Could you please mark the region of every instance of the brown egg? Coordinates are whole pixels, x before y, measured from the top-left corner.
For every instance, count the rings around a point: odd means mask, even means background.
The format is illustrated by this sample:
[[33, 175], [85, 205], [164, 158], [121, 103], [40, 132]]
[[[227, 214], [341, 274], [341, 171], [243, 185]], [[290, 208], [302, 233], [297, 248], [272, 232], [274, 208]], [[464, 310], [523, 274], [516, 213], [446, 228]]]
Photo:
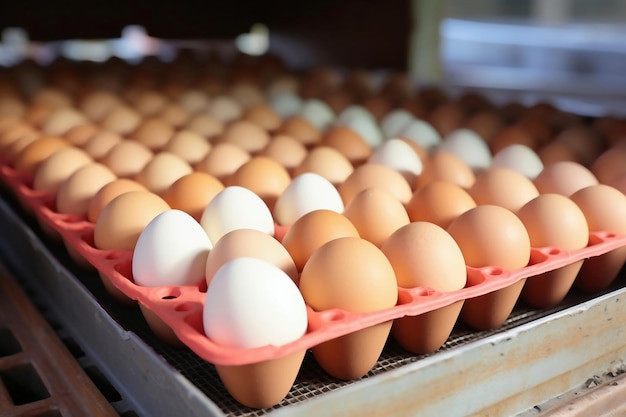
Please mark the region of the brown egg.
[[130, 191], [119, 195], [109, 202], [102, 210], [95, 223], [94, 232], [94, 243], [96, 248], [107, 250], [133, 250], [142, 231], [156, 216], [170, 209], [167, 203], [160, 196], [148, 191]]
[[199, 222], [204, 210], [216, 194], [223, 190], [224, 186], [218, 179], [211, 175], [203, 172], [192, 172], [181, 177], [172, 183], [162, 196], [165, 201], [169, 204], [171, 208], [181, 210], [189, 214]]
[[276, 161], [271, 158], [263, 156], [255, 156], [240, 166], [228, 179], [225, 183], [227, 185], [236, 185], [244, 187], [252, 191], [262, 198], [269, 208], [272, 209], [277, 199], [287, 187], [291, 181], [291, 177], [286, 169]]
[[[620, 191], [606, 184], [597, 184], [579, 189], [571, 195], [571, 199], [578, 205], [584, 214], [591, 232], [605, 231], [622, 235], [626, 235], [626, 225], [623, 219], [623, 215], [626, 211], [626, 196]], [[605, 289], [615, 280], [626, 261], [626, 247], [621, 247], [602, 255], [586, 259], [575, 282], [575, 286], [584, 291], [593, 293]], [[593, 244], [594, 240], [588, 243]]]
[[579, 158], [574, 149], [562, 142], [551, 141], [545, 144], [538, 149], [537, 153], [545, 167], [546, 166], [558, 162], [562, 162], [567, 161], [579, 163]]
[[[394, 271], [389, 261], [380, 249], [367, 240], [357, 237], [341, 237], [327, 242], [316, 250], [304, 267], [301, 274], [299, 288], [307, 304], [317, 311], [338, 308], [354, 312], [370, 312], [394, 307], [397, 303], [398, 293]], [[392, 322], [385, 322], [317, 345], [312, 348], [313, 355], [320, 366], [328, 373], [337, 378], [345, 380], [360, 378], [372, 369], [378, 360], [389, 334]]]
[[190, 130], [178, 130], [172, 137], [163, 148], [164, 151], [170, 152], [182, 158], [192, 165], [199, 163], [208, 153], [210, 150], [212, 145], [206, 138]]
[[506, 208], [514, 212], [525, 204], [539, 195], [539, 192], [533, 181], [521, 173], [515, 170], [507, 168], [489, 168], [478, 175], [474, 183], [468, 190], [469, 193], [477, 205], [490, 204], [501, 206]]
[[12, 145], [24, 138], [30, 138], [35, 139], [41, 135], [39, 132], [30, 126], [24, 123], [19, 123], [3, 131], [0, 135], [0, 151], [2, 154], [6, 154]]
[[181, 94], [178, 98], [177, 101], [180, 106], [191, 115], [197, 114], [207, 110], [210, 102], [210, 97], [204, 92], [199, 89], [189, 89]]
[[117, 178], [113, 172], [104, 165], [96, 162], [91, 162], [79, 168], [62, 183], [58, 190], [56, 198], [56, 209], [58, 213], [75, 214], [81, 216], [86, 216], [91, 201], [93, 197], [103, 186]]
[[36, 91], [31, 97], [31, 102], [38, 104], [45, 104], [55, 108], [68, 107], [73, 105], [73, 101], [69, 94], [65, 92], [58, 88], [50, 86], [44, 86]]
[[605, 149], [605, 144], [602, 138], [596, 130], [586, 125], [579, 124], [568, 127], [557, 134], [553, 141], [565, 144], [570, 148], [576, 156], [576, 161], [588, 167]]
[[388, 191], [403, 204], [408, 203], [412, 195], [412, 189], [402, 174], [395, 170], [387, 166], [373, 163], [365, 163], [354, 170], [338, 188], [340, 194], [346, 207], [356, 195], [361, 191], [368, 188], [377, 187], [383, 188]]
[[77, 110], [70, 107], [64, 107], [53, 110], [41, 126], [41, 130], [43, 134], [51, 136], [61, 136], [67, 133], [68, 130], [72, 127], [86, 123], [88, 120], [84, 115]]
[[154, 156], [153, 152], [144, 145], [132, 140], [127, 139], [116, 144], [99, 160], [106, 165], [120, 178], [128, 178], [133, 177], [139, 173], [144, 167]]
[[70, 128], [63, 136], [69, 143], [75, 146], [82, 146], [95, 134], [101, 130], [97, 125], [90, 123], [82, 123], [84, 124], [79, 124]]
[[117, 196], [130, 191], [148, 191], [146, 187], [134, 180], [123, 178], [118, 178], [102, 186], [94, 195], [89, 203], [87, 214], [88, 221], [95, 223], [104, 207]]
[[52, 154], [61, 148], [70, 146], [70, 144], [65, 140], [59, 137], [49, 136], [42, 136], [32, 141], [22, 149], [13, 161], [14, 168], [18, 171], [24, 173], [34, 173], [41, 162], [48, 158]]
[[164, 120], [156, 117], [153, 117], [142, 120], [135, 130], [128, 136], [131, 138], [144, 145], [153, 151], [158, 151], [164, 148], [164, 147], [175, 133], [174, 127]]
[[[526, 228], [530, 238], [531, 246], [536, 248], [551, 247], [561, 250], [578, 250], [586, 247], [589, 239], [589, 228], [583, 212], [570, 198], [559, 194], [547, 193], [538, 196], [519, 209], [516, 213]], [[527, 279], [520, 297], [528, 304], [534, 307], [543, 308], [555, 306], [563, 300], [571, 288], [581, 268], [583, 261], [577, 261], [565, 266]]]
[[162, 111], [167, 104], [168, 100], [166, 96], [162, 93], [157, 91], [148, 90], [139, 92], [131, 101], [131, 103], [136, 110], [142, 115], [148, 117], [153, 116]]
[[223, 123], [228, 123], [240, 118], [243, 113], [243, 107], [232, 97], [225, 95], [216, 95], [208, 106], [207, 112], [217, 120]]
[[505, 124], [503, 117], [495, 110], [491, 109], [487, 109], [478, 112], [468, 118], [462, 123], [462, 127], [468, 128], [476, 133], [485, 140], [489, 144], [493, 142], [494, 136], [504, 128]]
[[194, 132], [210, 140], [214, 137], [222, 133], [224, 129], [224, 124], [220, 121], [211, 115], [203, 112], [192, 116], [184, 127], [186, 129]]
[[2, 150], [3, 158], [10, 162], [14, 162], [23, 149], [36, 140], [42, 137], [40, 133], [36, 131], [32, 131], [23, 135], [22, 135], [16, 140], [9, 144], [6, 148]]
[[467, 190], [457, 184], [446, 181], [433, 181], [416, 190], [407, 204], [406, 209], [411, 222], [423, 221], [433, 223], [443, 228], [447, 228], [451, 222], [464, 212], [476, 206], [476, 203]]
[[234, 144], [253, 154], [264, 148], [270, 142], [270, 135], [263, 128], [252, 122], [244, 120], [238, 120], [240, 121], [235, 121], [228, 125], [219, 137], [219, 141]]
[[248, 108], [247, 108], [242, 117], [243, 120], [246, 120], [256, 124], [268, 132], [272, 132], [279, 128], [282, 123], [282, 120], [278, 114], [267, 104], [257, 104]]
[[305, 117], [298, 115], [293, 115], [284, 120], [280, 126], [276, 131], [276, 133], [287, 135], [296, 139], [306, 146], [309, 147], [319, 142], [322, 133], [310, 122]]
[[263, 103], [266, 101], [263, 93], [259, 87], [252, 82], [245, 82], [243, 81], [234, 83], [229, 89], [228, 94], [238, 102], [244, 110]]
[[135, 177], [134, 179], [143, 185], [149, 190], [156, 194], [161, 195], [178, 179], [193, 172], [192, 166], [182, 158], [170, 152], [163, 151], [154, 155]]
[[598, 184], [598, 180], [589, 169], [578, 163], [570, 161], [559, 161], [543, 167], [543, 170], [537, 175], [533, 181], [538, 190], [541, 194], [548, 193], [555, 193], [569, 196], [580, 189], [592, 185]]
[[368, 110], [374, 117], [378, 121], [382, 120], [383, 117], [393, 109], [390, 101], [386, 98], [379, 95], [376, 95], [365, 98], [362, 102], [362, 106]]
[[390, 235], [403, 226], [409, 223], [410, 219], [404, 206], [400, 201], [387, 190], [383, 188], [378, 187], [364, 189], [355, 196], [345, 208], [343, 213], [353, 224], [356, 228], [360, 237], [373, 243], [380, 248]]
[[86, 95], [78, 104], [78, 108], [91, 122], [99, 122], [112, 110], [121, 103], [121, 99], [117, 95], [112, 92], [103, 90], [96, 90]]
[[328, 129], [324, 134], [319, 143], [319, 146], [328, 146], [338, 150], [355, 166], [364, 163], [371, 155], [373, 151], [371, 147], [365, 139], [354, 130], [344, 126], [335, 126]]
[[462, 160], [457, 156], [449, 152], [439, 151], [429, 156], [424, 162], [423, 169], [418, 177], [416, 189], [418, 189], [433, 181], [439, 180], [451, 182], [460, 186], [463, 188], [468, 189], [472, 186], [476, 178], [474, 173], [470, 167]]
[[50, 155], [37, 166], [33, 181], [33, 189], [47, 192], [56, 193], [61, 184], [78, 169], [87, 164], [94, 161], [86, 152], [79, 148], [68, 146], [58, 150]]
[[174, 103], [168, 103], [156, 116], [169, 124], [175, 128], [181, 128], [187, 123], [190, 118], [189, 114], [183, 107], [178, 104]]
[[621, 175], [622, 173], [626, 172], [626, 147], [622, 146], [614, 146], [601, 153], [590, 166], [590, 169], [600, 183], [608, 183], [614, 178]]
[[265, 260], [277, 266], [282, 270], [297, 284], [299, 280], [299, 274], [295, 264], [289, 253], [281, 243], [272, 236], [259, 230], [242, 228], [233, 230], [225, 234], [215, 243], [208, 256], [206, 262], [206, 270], [205, 277], [208, 285], [210, 283], [217, 270], [228, 261], [240, 257], [252, 257]]
[[291, 174], [301, 164], [308, 154], [306, 147], [301, 142], [296, 139], [286, 135], [278, 134], [280, 135], [273, 136], [265, 147], [258, 152], [258, 155], [270, 157], [278, 162], [286, 168]]
[[513, 144], [521, 144], [529, 147], [532, 149], [538, 149], [538, 140], [525, 129], [516, 125], [512, 125], [503, 128], [494, 134], [489, 144], [491, 150], [494, 155], [504, 148], [505, 148]]
[[349, 160], [340, 152], [334, 148], [326, 146], [316, 146], [308, 152], [301, 164], [294, 169], [292, 175], [295, 177], [305, 172], [312, 172], [322, 176], [336, 186], [344, 182], [347, 177], [355, 170]]
[[351, 221], [344, 215], [331, 210], [321, 209], [309, 212], [297, 219], [290, 227], [285, 234], [282, 240], [283, 246], [287, 249], [294, 261], [298, 270], [301, 271], [313, 252], [325, 243], [336, 238], [349, 236], [354, 237], [359, 237], [359, 233]]
[[42, 125], [46, 122], [49, 117], [56, 108], [51, 105], [43, 103], [31, 103], [27, 108], [24, 117], [24, 121], [35, 128], [40, 129]]
[[223, 143], [216, 143], [209, 151], [204, 158], [195, 165], [195, 169], [212, 175], [222, 182], [224, 182], [245, 163], [251, 159], [251, 155], [244, 149], [234, 144], [222, 142]]
[[459, 128], [465, 118], [465, 114], [462, 108], [458, 103], [448, 102], [437, 106], [428, 116], [427, 121], [439, 132], [442, 137]]
[[82, 147], [93, 159], [99, 160], [105, 157], [113, 147], [124, 140], [119, 134], [103, 130], [100, 131], [92, 135]]
[[511, 211], [500, 206], [490, 205], [479, 205], [459, 215], [446, 229], [459, 245], [464, 255], [466, 264], [473, 267], [498, 266], [505, 269], [517, 269], [527, 266], [530, 259], [530, 240], [525, 227], [519, 218]]
[[[430, 222], [411, 222], [398, 229], [384, 242], [381, 249], [393, 267], [398, 286], [405, 288], [421, 287], [443, 292], [461, 290], [467, 282], [467, 273], [463, 255], [458, 245], [446, 230]], [[411, 316], [395, 320], [392, 330], [395, 339], [408, 351], [416, 353], [431, 353], [440, 348], [450, 335], [459, 315], [463, 302], [457, 302], [418, 316]]]
[[[529, 236], [523, 223], [514, 213], [504, 207], [493, 205], [478, 205], [457, 217], [446, 229], [458, 244], [463, 254], [466, 264], [472, 267], [494, 267], [496, 276], [499, 267], [506, 270], [514, 270], [524, 267], [529, 264], [531, 249]], [[491, 293], [465, 300], [460, 316], [462, 321], [476, 329], [490, 329], [499, 327], [507, 320], [519, 298], [526, 280], [521, 278], [519, 281]], [[477, 284], [468, 275], [468, 284], [473, 285]]]
[[141, 115], [135, 110], [129, 106], [124, 104], [119, 104], [109, 111], [101, 121], [100, 124], [103, 129], [125, 136], [136, 130], [141, 122]]

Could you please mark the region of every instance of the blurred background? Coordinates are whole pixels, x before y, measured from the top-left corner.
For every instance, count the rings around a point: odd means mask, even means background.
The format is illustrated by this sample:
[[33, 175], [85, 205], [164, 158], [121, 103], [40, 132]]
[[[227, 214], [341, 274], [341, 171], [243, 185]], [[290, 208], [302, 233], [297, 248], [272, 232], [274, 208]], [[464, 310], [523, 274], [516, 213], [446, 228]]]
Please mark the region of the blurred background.
[[623, 41], [626, 30], [626, 0], [474, 0], [470, 2], [459, 0], [356, 0], [296, 2], [286, 0], [213, 2], [186, 0], [171, 2], [139, 0], [112, 0], [104, 3], [69, 0], [60, 7], [50, 2], [24, 0], [4, 5], [0, 18], [0, 66], [11, 66], [25, 59], [32, 59], [44, 65], [59, 57], [103, 61], [115, 56], [133, 62], [150, 54], [169, 61], [184, 51], [200, 57], [216, 54], [227, 57], [242, 53], [253, 55], [274, 54], [281, 57], [288, 66], [297, 70], [323, 65], [350, 68], [407, 71], [417, 83], [445, 85], [451, 88], [477, 88], [490, 93], [496, 99], [509, 100], [512, 95], [521, 100], [534, 101], [548, 97], [570, 110], [589, 114], [622, 113], [626, 91], [626, 45]]

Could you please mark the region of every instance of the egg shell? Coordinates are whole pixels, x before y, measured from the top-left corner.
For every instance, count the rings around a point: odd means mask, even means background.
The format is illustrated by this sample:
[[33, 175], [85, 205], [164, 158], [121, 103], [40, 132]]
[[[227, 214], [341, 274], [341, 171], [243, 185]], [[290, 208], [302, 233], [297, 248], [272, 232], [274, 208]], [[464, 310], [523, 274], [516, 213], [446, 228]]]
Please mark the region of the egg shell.
[[[604, 184], [595, 184], [580, 189], [569, 196], [580, 208], [584, 214], [591, 232], [600, 231], [607, 231], [622, 235], [626, 234], [626, 222], [624, 222], [624, 215], [626, 208], [626, 195], [611, 186]], [[591, 293], [603, 290], [613, 282], [624, 265], [626, 258], [626, 247], [621, 247], [603, 255], [585, 260], [574, 285], [583, 291]]]
[[147, 224], [140, 234], [135, 245], [132, 258], [132, 276], [135, 283], [140, 286], [151, 287], [170, 285], [182, 286], [195, 284], [204, 277], [206, 261], [212, 245], [204, 230], [195, 219], [183, 211], [172, 209], [160, 213]]
[[124, 104], [119, 104], [109, 111], [109, 113], [101, 120], [100, 124], [103, 129], [117, 133], [123, 136], [131, 134], [139, 125], [141, 122], [141, 115], [134, 109], [128, 105]]
[[33, 189], [35, 190], [56, 193], [63, 182], [77, 170], [83, 166], [94, 160], [84, 151], [79, 148], [69, 146], [58, 150], [50, 155], [37, 166], [33, 181]]
[[185, 129], [192, 131], [210, 140], [223, 132], [224, 128], [224, 123], [214, 117], [210, 114], [203, 112], [191, 117], [185, 126]]
[[170, 102], [166, 104], [156, 116], [160, 118], [172, 126], [176, 129], [182, 128], [186, 124], [190, 118], [190, 114], [181, 106], [179, 104]]
[[285, 167], [273, 159], [265, 156], [254, 156], [249, 160], [242, 164], [225, 182], [226, 185], [234, 185], [244, 187], [252, 191], [262, 198], [269, 208], [273, 210], [276, 201], [289, 185], [291, 181], [291, 176]]
[[439, 180], [451, 182], [460, 186], [465, 189], [469, 189], [473, 184], [476, 179], [474, 171], [459, 157], [449, 152], [442, 151], [438, 151], [427, 158], [424, 162], [422, 173], [418, 176], [415, 188], [416, 190], [433, 181]]
[[407, 142], [397, 138], [391, 138], [382, 143], [380, 146], [376, 147], [370, 156], [368, 162], [386, 165], [401, 173], [406, 179], [409, 184], [416, 184], [417, 178], [422, 171], [423, 167], [421, 158]]
[[220, 94], [214, 97], [209, 104], [207, 110], [208, 113], [217, 120], [223, 123], [227, 123], [238, 119], [243, 113], [243, 107], [233, 98], [227, 95]]
[[114, 108], [119, 104], [120, 104], [121, 98], [111, 91], [101, 90], [95, 90], [84, 96], [78, 103], [78, 108], [87, 118], [93, 122], [97, 122], [101, 120]]
[[93, 158], [100, 161], [112, 148], [124, 139], [119, 134], [107, 131], [99, 131], [92, 135], [81, 147]]
[[159, 214], [170, 209], [169, 205], [159, 196], [149, 191], [130, 191], [117, 196], [106, 205], [102, 210], [95, 223], [94, 230], [94, 243], [96, 248], [106, 250], [126, 250], [133, 251], [140, 234], [149, 222]]
[[190, 114], [194, 114], [198, 113], [207, 109], [210, 102], [210, 97], [204, 92], [198, 89], [188, 89], [179, 96], [177, 100], [178, 104], [183, 108]]
[[490, 168], [478, 174], [474, 183], [468, 191], [477, 205], [488, 204], [498, 205], [506, 208], [514, 212], [531, 200], [540, 194], [533, 182], [527, 177], [517, 171], [507, 168]]
[[614, 178], [626, 172], [626, 147], [622, 146], [613, 146], [600, 154], [592, 163], [589, 168], [596, 177], [600, 183], [609, 183]]
[[224, 234], [215, 244], [212, 248], [207, 258], [205, 268], [205, 279], [209, 285], [218, 269], [230, 260], [241, 257], [252, 257], [265, 260], [275, 265], [285, 272], [296, 284], [299, 280], [299, 274], [295, 264], [289, 253], [283, 245], [275, 238], [268, 234], [255, 229], [237, 229]]
[[[537, 196], [521, 207], [516, 213], [528, 231], [532, 247], [538, 248], [545, 247], [551, 247], [561, 250], [574, 250], [586, 248], [589, 237], [589, 228], [583, 212], [570, 198], [559, 194], [549, 193]], [[563, 300], [571, 288], [581, 268], [583, 261], [578, 261], [552, 271], [528, 278], [521, 293], [521, 299], [533, 307], [544, 308], [556, 305]]]
[[452, 291], [461, 289], [466, 285], [467, 277], [465, 259], [458, 245], [451, 235], [443, 228], [433, 223], [427, 222], [412, 222], [404, 225], [392, 233], [380, 248], [390, 261], [395, 273], [398, 285], [405, 288], [422, 287], [431, 288], [437, 291]]
[[272, 137], [269, 143], [257, 154], [260, 155], [269, 157], [275, 160], [286, 168], [290, 174], [301, 164], [306, 157], [308, 152], [307, 148], [301, 142], [290, 136], [279, 134]]
[[380, 125], [384, 138], [388, 139], [399, 135], [402, 131], [414, 118], [413, 114], [407, 110], [398, 108], [390, 111], [380, 120]]
[[96, 162], [91, 162], [79, 168], [64, 181], [59, 187], [56, 197], [56, 209], [58, 213], [73, 214], [81, 216], [86, 216], [91, 201], [93, 197], [103, 186], [117, 178], [113, 172], [104, 165]]
[[318, 209], [305, 214], [298, 219], [289, 227], [282, 240], [283, 246], [287, 249], [300, 272], [313, 252], [325, 243], [333, 239], [346, 236], [355, 237], [359, 237], [359, 233], [351, 221], [344, 215], [331, 210], [323, 209]]
[[359, 236], [373, 243], [378, 247], [381, 247], [388, 237], [397, 230], [410, 222], [408, 214], [403, 204], [386, 189], [377, 187], [364, 189], [356, 195], [345, 208], [343, 214], [351, 221], [358, 231]]
[[135, 177], [135, 180], [142, 184], [151, 191], [157, 194], [161, 195], [178, 179], [193, 172], [192, 166], [186, 161], [180, 157], [170, 152], [161, 151], [154, 156], [142, 169]]
[[488, 168], [491, 164], [492, 156], [490, 148], [484, 140], [474, 132], [465, 128], [459, 128], [447, 134], [437, 148], [440, 151], [449, 152], [456, 155], [461, 159], [474, 171], [480, 171]]
[[[407, 288], [421, 287], [433, 289], [437, 291], [453, 291], [463, 289], [467, 280], [466, 267], [462, 252], [452, 237], [441, 227], [429, 222], [411, 222], [394, 231], [384, 242], [381, 249], [391, 263], [399, 286]], [[460, 301], [426, 313], [421, 315], [406, 317], [395, 320], [392, 329], [393, 336], [403, 348], [411, 352], [421, 354], [432, 353], [441, 347], [449, 337], [459, 316], [464, 301]]]
[[293, 170], [292, 175], [295, 177], [306, 172], [312, 172], [320, 175], [328, 180], [336, 186], [344, 182], [347, 177], [355, 170], [348, 158], [335, 148], [328, 146], [317, 146], [310, 150], [301, 163]]
[[251, 348], [269, 345], [279, 346], [293, 341], [305, 334], [307, 327], [307, 315], [305, 302], [293, 280], [277, 266], [267, 261], [251, 257], [238, 257], [223, 264], [215, 273], [207, 290], [203, 313], [204, 328], [206, 335], [216, 343], [226, 346], [245, 348]]
[[258, 152], [268, 144], [270, 140], [270, 136], [268, 132], [256, 124], [252, 122], [244, 120], [237, 120], [227, 126], [220, 136], [220, 141], [231, 143], [240, 147], [252, 154]]
[[296, 177], [292, 180], [278, 197], [273, 208], [273, 212], [274, 218], [279, 225], [290, 225], [303, 215], [311, 211], [319, 209], [326, 209], [335, 211], [339, 213], [344, 212], [344, 205], [341, 197], [337, 189], [330, 181], [318, 174], [307, 172]]
[[49, 136], [43, 136], [30, 141], [15, 157], [13, 163], [14, 168], [19, 172], [24, 173], [34, 173], [39, 165], [40, 164], [51, 155], [58, 150], [65, 147], [71, 146], [67, 141], [59, 137]]
[[337, 150], [347, 158], [353, 166], [357, 166], [363, 163], [371, 156], [373, 149], [361, 135], [357, 131], [346, 126], [333, 126], [324, 133], [318, 145], [331, 147]]
[[205, 172], [214, 176], [224, 183], [238, 168], [251, 159], [251, 154], [239, 146], [229, 143], [222, 142], [214, 145], [202, 160], [195, 164], [195, 169], [199, 171]]
[[207, 155], [211, 148], [211, 143], [206, 139], [197, 133], [189, 130], [181, 130], [176, 132], [163, 148], [163, 150], [174, 154], [180, 157], [192, 165], [197, 164]]
[[130, 191], [148, 191], [146, 187], [134, 180], [123, 178], [117, 178], [101, 187], [93, 196], [89, 203], [87, 213], [87, 217], [90, 222], [95, 223], [99, 217], [101, 212], [106, 205], [117, 196]]
[[309, 147], [319, 142], [322, 133], [316, 126], [303, 116], [297, 114], [285, 118], [276, 131], [276, 133], [288, 135], [296, 139], [306, 146]]
[[[340, 307], [348, 311], [359, 312], [373, 311], [395, 307], [398, 297], [397, 286], [392, 266], [381, 250], [372, 243], [358, 237], [341, 237], [327, 242], [316, 250], [302, 270], [299, 287], [305, 301], [317, 311]], [[387, 322], [352, 333], [320, 344], [312, 348], [315, 359], [324, 370], [336, 378], [347, 380], [361, 377], [371, 370], [379, 358], [391, 328], [391, 322]]]
[[243, 228], [256, 229], [273, 236], [275, 231], [274, 222], [270, 210], [264, 201], [256, 194], [252, 191], [244, 187], [238, 186], [227, 186], [212, 199], [203, 212], [200, 222], [213, 244], [216, 244], [222, 236], [232, 230]]
[[174, 209], [178, 209], [189, 214], [199, 222], [206, 207], [215, 196], [224, 189], [223, 183], [213, 176], [203, 172], [197, 171], [184, 175], [172, 183], [162, 195], [163, 199]]
[[352, 199], [361, 191], [367, 188], [378, 187], [386, 189], [400, 201], [405, 204], [409, 201], [412, 195], [412, 191], [411, 187], [401, 173], [387, 166], [375, 163], [366, 163], [356, 168], [338, 188], [345, 205], [349, 204]]
[[41, 130], [43, 134], [51, 136], [62, 136], [70, 129], [75, 126], [86, 123], [88, 120], [82, 113], [75, 109], [70, 107], [61, 107], [52, 111], [46, 120], [41, 126]]
[[138, 174], [153, 157], [154, 153], [144, 145], [132, 140], [124, 140], [114, 145], [99, 161], [108, 166], [118, 177], [125, 178], [131, 178]]
[[405, 207], [411, 222], [422, 221], [430, 222], [445, 228], [447, 228], [451, 222], [464, 212], [476, 206], [476, 203], [468, 191], [457, 184], [446, 181], [434, 181], [414, 191], [413, 195]]
[[90, 123], [84, 123], [76, 125], [69, 129], [67, 131], [63, 136], [68, 142], [75, 146], [82, 146], [95, 134], [101, 130], [97, 125]]
[[598, 184], [598, 180], [590, 170], [581, 164], [573, 161], [560, 161], [544, 166], [543, 170], [537, 175], [533, 181], [538, 190], [541, 194], [548, 193], [555, 193], [570, 196], [575, 192], [588, 186]]
[[396, 135], [400, 137], [405, 137], [415, 142], [423, 148], [429, 153], [438, 147], [442, 140], [442, 137], [432, 125], [426, 121], [419, 119], [413, 119]]
[[539, 145], [537, 138], [521, 126], [515, 125], [510, 125], [503, 128], [495, 134], [492, 140], [489, 144], [493, 155], [498, 153], [503, 149], [512, 145], [522, 145], [534, 150], [538, 149]]
[[242, 117], [245, 120], [247, 120], [256, 124], [269, 132], [273, 132], [281, 125], [282, 121], [281, 117], [267, 104], [261, 103], [246, 109]]
[[535, 151], [526, 145], [522, 144], [511, 144], [499, 150], [493, 157], [490, 168], [508, 168], [516, 170], [532, 180], [544, 169], [543, 163]]
[[362, 106], [356, 105], [352, 105], [342, 111], [337, 117], [334, 125], [347, 127], [358, 133], [370, 147], [374, 148], [380, 145], [383, 141], [383, 134], [379, 127], [377, 122], [373, 115], [368, 110]]
[[303, 102], [298, 112], [302, 116], [305, 118], [319, 130], [324, 131], [332, 124], [336, 117], [334, 111], [324, 101], [317, 99], [308, 99]]
[[162, 118], [156, 117], [151, 117], [141, 121], [137, 127], [129, 136], [131, 138], [144, 145], [153, 151], [158, 151], [164, 148], [175, 133], [174, 127]]
[[276, 92], [270, 95], [269, 104], [273, 110], [277, 113], [279, 117], [285, 119], [292, 116], [298, 112], [302, 104], [302, 99], [292, 91], [279, 91], [281, 92]]

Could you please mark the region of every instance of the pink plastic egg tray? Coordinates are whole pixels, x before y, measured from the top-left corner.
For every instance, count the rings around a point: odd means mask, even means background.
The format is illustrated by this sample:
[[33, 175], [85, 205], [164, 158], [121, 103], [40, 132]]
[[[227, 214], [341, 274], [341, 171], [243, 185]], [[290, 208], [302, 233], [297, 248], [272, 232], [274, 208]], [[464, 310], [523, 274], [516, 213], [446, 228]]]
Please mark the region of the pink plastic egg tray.
[[180, 341], [209, 363], [224, 365], [242, 365], [270, 360], [308, 349], [326, 341], [381, 323], [409, 316], [417, 316], [468, 299], [481, 296], [510, 286], [523, 279], [539, 275], [587, 258], [596, 257], [626, 245], [626, 237], [608, 231], [592, 233], [589, 247], [574, 251], [564, 251], [554, 247], [532, 248], [529, 266], [515, 270], [507, 270], [497, 267], [467, 268], [468, 280], [466, 287], [457, 291], [440, 292], [427, 288], [399, 288], [398, 304], [392, 308], [368, 313], [354, 313], [338, 309], [318, 311], [308, 308], [308, 328], [306, 334], [294, 342], [281, 346], [268, 346], [251, 349], [240, 349], [218, 345], [205, 336], [202, 326], [202, 313], [206, 284], [203, 279], [195, 285], [146, 288], [134, 284], [131, 273], [132, 253], [128, 251], [99, 250], [93, 246], [94, 224], [72, 215], [59, 214], [54, 211], [54, 195], [36, 192], [28, 186], [29, 179], [18, 174], [7, 165], [0, 165], [0, 174], [3, 181], [14, 192], [21, 203], [35, 215], [42, 225], [52, 230], [70, 247], [81, 256], [127, 297], [140, 303], [155, 314], [172, 329]]

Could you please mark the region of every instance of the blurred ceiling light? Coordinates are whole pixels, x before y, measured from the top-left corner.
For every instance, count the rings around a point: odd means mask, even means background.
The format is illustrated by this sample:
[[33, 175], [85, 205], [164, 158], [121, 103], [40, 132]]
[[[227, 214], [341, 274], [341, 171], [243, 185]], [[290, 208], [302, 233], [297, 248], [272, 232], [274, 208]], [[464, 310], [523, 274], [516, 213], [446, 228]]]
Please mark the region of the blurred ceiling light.
[[244, 33], [236, 37], [235, 44], [240, 52], [250, 55], [257, 56], [265, 54], [269, 49], [269, 30], [267, 26], [261, 23], [257, 23], [252, 26], [249, 33]]

